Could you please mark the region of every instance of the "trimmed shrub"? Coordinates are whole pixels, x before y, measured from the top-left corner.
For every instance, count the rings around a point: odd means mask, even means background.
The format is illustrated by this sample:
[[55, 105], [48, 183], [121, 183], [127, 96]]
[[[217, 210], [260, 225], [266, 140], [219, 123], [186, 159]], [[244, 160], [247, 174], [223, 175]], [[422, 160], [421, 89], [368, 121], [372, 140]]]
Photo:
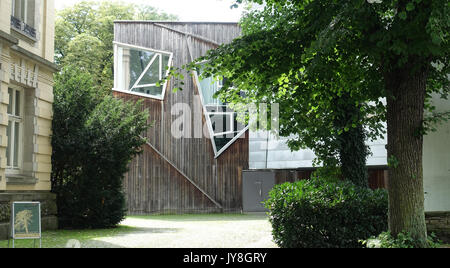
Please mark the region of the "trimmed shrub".
[[52, 145], [53, 149], [52, 160], [52, 191], [57, 194], [57, 201], [59, 224], [61, 228], [104, 228], [113, 227], [122, 221], [125, 216], [125, 197], [122, 191], [122, 183], [124, 175], [132, 158], [141, 151], [141, 146], [146, 142], [141, 136], [149, 126], [147, 122], [148, 112], [141, 109], [141, 105], [116, 99], [111, 96], [101, 96], [93, 85], [90, 75], [74, 69], [64, 69], [56, 78]]
[[332, 181], [316, 178], [314, 179], [280, 185], [276, 186], [270, 193], [270, 198], [264, 203], [270, 212], [270, 221], [273, 227], [273, 234], [275, 242], [282, 248], [359, 248], [365, 246], [360, 241], [379, 234], [388, 229], [388, 199], [386, 190], [379, 190], [373, 191], [367, 188], [358, 187], [347, 181]]

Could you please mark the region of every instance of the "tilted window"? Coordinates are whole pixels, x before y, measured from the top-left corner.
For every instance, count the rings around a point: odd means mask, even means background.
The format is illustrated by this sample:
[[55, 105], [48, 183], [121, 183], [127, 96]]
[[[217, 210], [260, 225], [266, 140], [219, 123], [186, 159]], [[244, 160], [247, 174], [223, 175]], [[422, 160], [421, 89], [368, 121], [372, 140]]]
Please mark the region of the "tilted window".
[[114, 90], [162, 100], [164, 97], [167, 85], [167, 82], [159, 83], [168, 76], [169, 68], [171, 67], [173, 54], [172, 53], [117, 43], [115, 43], [115, 83]]
[[224, 82], [223, 80], [216, 80], [211, 77], [207, 78], [199, 79], [198, 83], [202, 101], [210, 129], [214, 150], [217, 157], [227, 149], [238, 138], [246, 131], [247, 127], [238, 121], [238, 114], [228, 107], [229, 106], [214, 96], [223, 86]]

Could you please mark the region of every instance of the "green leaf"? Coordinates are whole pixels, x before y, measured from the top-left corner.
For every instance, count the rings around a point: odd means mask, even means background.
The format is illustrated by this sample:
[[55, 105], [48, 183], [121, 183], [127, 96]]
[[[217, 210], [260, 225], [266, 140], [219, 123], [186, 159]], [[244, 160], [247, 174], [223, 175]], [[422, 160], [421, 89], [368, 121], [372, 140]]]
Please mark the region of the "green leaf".
[[411, 2], [406, 5], [406, 10], [409, 11], [413, 11], [415, 9], [415, 5]]

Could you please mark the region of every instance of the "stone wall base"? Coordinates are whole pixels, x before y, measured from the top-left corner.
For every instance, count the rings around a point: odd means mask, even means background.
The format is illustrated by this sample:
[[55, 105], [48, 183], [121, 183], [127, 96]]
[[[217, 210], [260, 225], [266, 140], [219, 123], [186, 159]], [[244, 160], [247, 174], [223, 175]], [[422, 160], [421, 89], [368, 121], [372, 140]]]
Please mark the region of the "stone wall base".
[[438, 239], [442, 240], [445, 243], [450, 243], [450, 212], [427, 212], [426, 215], [426, 220], [427, 228], [429, 233], [434, 233], [437, 235]]
[[54, 230], [58, 228], [57, 212], [56, 201], [56, 195], [48, 192], [9, 192], [5, 193], [0, 193], [0, 240], [6, 240], [11, 235], [10, 226], [11, 206], [13, 202], [41, 202], [42, 231], [47, 230]]
[[[47, 217], [43, 217], [41, 222], [42, 226], [42, 231], [49, 230], [54, 230], [58, 229], [58, 220], [56, 216], [51, 216]], [[10, 227], [10, 223], [0, 223], [0, 240], [6, 240], [10, 238], [10, 234], [11, 232]]]

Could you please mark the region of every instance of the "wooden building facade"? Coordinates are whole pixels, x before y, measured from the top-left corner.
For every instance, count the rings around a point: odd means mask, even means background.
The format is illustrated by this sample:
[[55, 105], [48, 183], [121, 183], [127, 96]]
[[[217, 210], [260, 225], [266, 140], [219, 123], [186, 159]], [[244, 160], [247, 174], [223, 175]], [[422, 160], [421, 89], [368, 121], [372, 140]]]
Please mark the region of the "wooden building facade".
[[[144, 108], [148, 109], [153, 125], [145, 135], [148, 141], [142, 154], [135, 158], [130, 165], [130, 170], [125, 176], [124, 186], [127, 200], [129, 214], [173, 213], [239, 212], [242, 208], [242, 170], [248, 169], [249, 153], [248, 131], [244, 128], [237, 129], [232, 118], [231, 121], [231, 129], [223, 129], [228, 135], [223, 138], [216, 136], [219, 123], [214, 121], [215, 117], [223, 118], [234, 115], [229, 112], [225, 114], [225, 105], [209, 101], [214, 92], [205, 92], [209, 90], [217, 90], [219, 83], [212, 81], [201, 81], [197, 73], [184, 73], [183, 90], [174, 92], [174, 81], [169, 81], [164, 85], [159, 85], [156, 80], [166, 75], [167, 67], [181, 67], [222, 44], [230, 42], [240, 34], [240, 27], [235, 23], [199, 23], [140, 21], [117, 21], [115, 25], [115, 84], [113, 92], [116, 97], [133, 101], [142, 100]], [[184, 111], [183, 118], [192, 123], [193, 127], [183, 126], [182, 138], [173, 134], [173, 124], [180, 116], [178, 107], [188, 107], [188, 114]]]
[[[125, 176], [124, 185], [129, 214], [179, 213], [239, 212], [243, 210], [243, 200], [250, 191], [242, 184], [248, 171], [262, 172], [261, 180], [270, 173], [274, 174], [276, 184], [310, 178], [313, 169], [308, 166], [282, 167], [269, 168], [267, 164], [267, 155], [273, 156], [284, 163], [286, 159], [279, 155], [293, 158], [278, 145], [270, 152], [259, 152], [258, 147], [260, 140], [244, 126], [240, 126], [231, 119], [227, 120], [230, 112], [225, 110], [226, 106], [213, 98], [213, 93], [221, 86], [213, 81], [201, 79], [197, 73], [184, 73], [183, 90], [174, 93], [175, 83], [180, 81], [169, 81], [163, 85], [156, 83], [167, 74], [167, 68], [174, 67], [179, 68], [206, 54], [208, 50], [213, 49], [224, 43], [228, 43], [240, 35], [240, 27], [235, 23], [158, 22], [154, 21], [117, 21], [115, 25], [114, 51], [115, 55], [115, 82], [113, 93], [116, 97], [129, 101], [143, 101], [143, 109], [149, 110], [149, 120], [154, 124], [145, 135], [148, 141], [141, 154], [132, 161], [129, 172]], [[381, 168], [372, 169], [370, 171], [370, 184], [372, 188], [385, 188], [385, 170]], [[181, 116], [186, 121], [191, 123], [189, 127], [182, 125], [183, 132], [181, 138], [173, 133], [174, 124]], [[220, 139], [215, 136], [218, 132], [229, 133], [229, 129], [216, 130], [218, 124], [229, 125], [229, 121], [233, 122], [231, 137]], [[266, 168], [257, 168], [258, 155], [266, 156]], [[218, 114], [220, 118], [226, 115], [225, 123], [211, 119]], [[188, 114], [180, 108], [188, 107]], [[250, 187], [259, 187], [258, 185], [250, 183]]]

